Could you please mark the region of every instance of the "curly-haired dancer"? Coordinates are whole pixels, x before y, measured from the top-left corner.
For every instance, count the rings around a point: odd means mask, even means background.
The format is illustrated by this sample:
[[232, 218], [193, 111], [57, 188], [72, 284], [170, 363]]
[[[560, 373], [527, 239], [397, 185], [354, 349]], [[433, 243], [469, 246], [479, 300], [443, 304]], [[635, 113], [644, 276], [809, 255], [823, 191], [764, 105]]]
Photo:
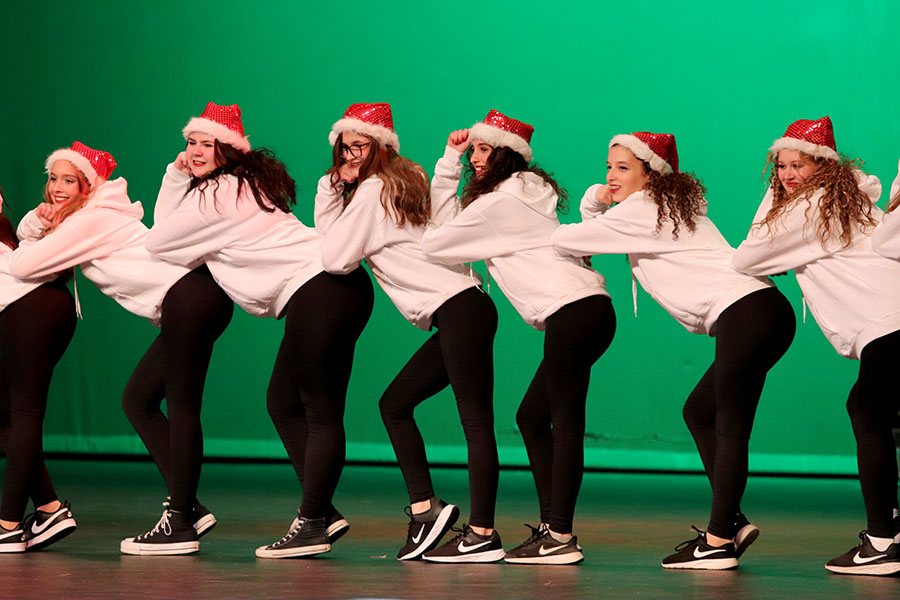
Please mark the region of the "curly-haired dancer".
[[698, 449], [713, 490], [712, 510], [707, 531], [682, 545], [661, 562], [664, 568], [693, 569], [725, 569], [737, 567], [737, 559], [760, 533], [741, 512], [740, 503], [746, 485], [748, 469], [748, 445], [755, 414], [767, 373], [790, 346], [796, 326], [791, 305], [769, 280], [737, 273], [729, 264], [734, 251], [706, 214], [705, 188], [694, 175], [680, 171], [674, 135], [640, 132], [628, 135], [617, 135], [610, 141], [607, 165], [607, 184], [589, 187], [581, 203], [582, 223], [562, 226], [551, 238], [559, 251], [577, 256], [616, 253], [627, 253], [634, 276], [654, 299], [690, 332], [716, 337], [714, 360], [685, 402], [684, 417]]
[[831, 121], [827, 116], [817, 120], [799, 120], [791, 124], [784, 135], [770, 147], [767, 168], [771, 166], [770, 185], [754, 219], [755, 224], [732, 258], [734, 266], [745, 273], [757, 275], [794, 271], [804, 297], [822, 331], [840, 355], [860, 361], [858, 379], [850, 390], [847, 406], [857, 444], [858, 470], [867, 516], [867, 531], [860, 534], [860, 544], [825, 564], [827, 569], [835, 573], [865, 575], [890, 575], [900, 572], [900, 532], [897, 527], [898, 473], [891, 425], [900, 407], [900, 402], [890, 376], [900, 349], [900, 263], [877, 252], [890, 253], [888, 248], [877, 245], [873, 231], [882, 218], [882, 212], [875, 204], [881, 193], [880, 180], [859, 170], [860, 161], [841, 158], [837, 152]]

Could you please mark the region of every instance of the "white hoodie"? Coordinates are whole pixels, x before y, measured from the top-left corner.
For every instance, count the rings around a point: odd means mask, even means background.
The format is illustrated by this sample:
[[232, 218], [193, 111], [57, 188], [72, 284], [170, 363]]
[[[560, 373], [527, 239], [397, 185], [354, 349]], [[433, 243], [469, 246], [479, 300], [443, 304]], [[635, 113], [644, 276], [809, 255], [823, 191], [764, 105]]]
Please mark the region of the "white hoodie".
[[13, 254], [13, 250], [4, 243], [0, 243], [0, 313], [4, 310], [11, 304], [23, 297], [46, 282], [53, 281], [56, 277], [52, 275], [34, 279], [24, 280], [18, 279], [11, 274], [9, 268], [9, 263]]
[[383, 181], [376, 176], [370, 177], [359, 185], [350, 204], [343, 209], [343, 197], [331, 187], [330, 176], [326, 175], [319, 179], [316, 198], [315, 217], [316, 229], [324, 235], [323, 264], [329, 272], [347, 274], [359, 266], [361, 260], [366, 259], [376, 279], [406, 319], [416, 326], [427, 331], [431, 328], [432, 315], [444, 302], [464, 290], [478, 285], [479, 281], [468, 274], [468, 269], [461, 265], [447, 266], [429, 262], [422, 251], [421, 240], [426, 227], [406, 223], [400, 228], [381, 203]]
[[552, 241], [561, 252], [579, 257], [600, 254], [626, 253], [634, 276], [645, 290], [670, 314], [690, 332], [714, 336], [716, 321], [723, 310], [748, 294], [772, 286], [768, 280], [745, 275], [734, 270], [730, 263], [734, 251], [706, 214], [706, 207], [696, 219], [696, 229], [692, 233], [682, 224], [677, 239], [673, 239], [672, 221], [664, 221], [659, 232], [655, 233], [658, 211], [656, 203], [646, 191], [635, 192], [616, 205], [605, 210], [595, 199], [598, 184], [588, 188], [581, 202], [582, 223], [561, 226], [552, 237]]
[[545, 320], [563, 306], [592, 295], [607, 295], [604, 278], [598, 273], [581, 265], [580, 259], [564, 256], [553, 247], [550, 237], [559, 226], [556, 208], [558, 198], [552, 187], [536, 174], [528, 172], [515, 173], [490, 192], [479, 197], [463, 210], [456, 195], [462, 171], [460, 161], [461, 153], [448, 146], [442, 158], [438, 160], [432, 182], [432, 219], [422, 239], [422, 247], [429, 258], [445, 264], [456, 264], [484, 260], [490, 274], [525, 321], [538, 330], [545, 330]]
[[204, 261], [221, 288], [244, 310], [256, 316], [278, 318], [296, 290], [310, 279], [323, 271], [321, 256], [322, 237], [319, 233], [300, 222], [295, 215], [276, 209], [268, 213], [259, 207], [248, 185], [244, 185], [239, 196], [237, 178], [229, 174], [208, 183], [204, 196], [196, 189], [187, 192], [192, 178], [175, 167], [174, 163], [169, 165], [163, 178], [154, 213], [155, 223], [146, 241], [147, 250], [159, 257], [177, 264], [187, 265], [199, 260]]
[[[872, 235], [872, 245], [874, 250], [879, 254], [888, 258], [896, 259], [900, 259], [900, 207], [889, 213], [884, 213], [881, 224], [877, 226]], [[900, 171], [892, 183], [889, 199], [895, 198], [900, 190]]]
[[162, 303], [169, 289], [191, 269], [163, 261], [149, 254], [144, 245], [149, 230], [141, 221], [144, 212], [140, 202], [131, 202], [127, 193], [127, 181], [122, 177], [102, 183], [83, 207], [68, 217], [52, 232], [46, 235], [40, 220], [32, 209], [20, 222], [17, 233], [21, 241], [10, 262], [10, 270], [15, 277], [28, 278], [52, 275], [71, 267], [80, 266], [83, 274], [104, 293], [132, 313], [149, 319], [154, 325], [159, 326]]
[[[815, 228], [819, 220], [818, 202], [822, 194], [821, 190], [812, 195], [808, 204], [803, 201], [781, 217], [771, 233], [767, 227], [754, 225], [733, 256], [732, 263], [738, 270], [754, 275], [775, 274], [793, 270], [810, 309], [823, 332], [838, 353], [856, 360], [868, 342], [900, 329], [900, 262], [877, 255], [872, 249], [871, 234], [858, 229], [854, 233], [851, 245], [842, 249], [840, 242], [831, 238], [824, 249], [817, 236]], [[881, 184], [875, 176], [860, 174], [860, 187], [875, 204], [881, 193]], [[762, 221], [772, 205], [773, 195], [769, 188], [754, 218], [754, 224]], [[873, 205], [873, 215], [880, 220], [881, 210]]]

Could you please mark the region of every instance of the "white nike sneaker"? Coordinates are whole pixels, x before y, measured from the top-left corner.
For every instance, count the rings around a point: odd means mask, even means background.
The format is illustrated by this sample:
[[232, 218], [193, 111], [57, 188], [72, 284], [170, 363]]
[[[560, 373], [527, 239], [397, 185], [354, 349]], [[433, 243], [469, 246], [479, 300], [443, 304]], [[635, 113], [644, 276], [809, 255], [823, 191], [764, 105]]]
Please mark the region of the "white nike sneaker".
[[664, 558], [661, 564], [663, 568], [676, 569], [722, 570], [736, 568], [738, 564], [734, 543], [728, 543], [720, 547], [714, 547], [706, 544], [706, 532], [691, 526], [698, 534], [695, 539], [686, 541], [675, 547], [676, 552]]
[[828, 570], [835, 573], [853, 575], [875, 575], [882, 576], [900, 573], [900, 545], [893, 543], [883, 552], [877, 551], [872, 545], [865, 530], [859, 533], [861, 543], [844, 554], [828, 561], [824, 567]]
[[450, 563], [484, 563], [495, 562], [503, 559], [505, 555], [500, 537], [495, 529], [489, 537], [476, 534], [468, 524], [464, 524], [462, 530], [453, 529], [459, 533], [449, 541], [436, 549], [423, 555], [424, 560], [435, 562]]

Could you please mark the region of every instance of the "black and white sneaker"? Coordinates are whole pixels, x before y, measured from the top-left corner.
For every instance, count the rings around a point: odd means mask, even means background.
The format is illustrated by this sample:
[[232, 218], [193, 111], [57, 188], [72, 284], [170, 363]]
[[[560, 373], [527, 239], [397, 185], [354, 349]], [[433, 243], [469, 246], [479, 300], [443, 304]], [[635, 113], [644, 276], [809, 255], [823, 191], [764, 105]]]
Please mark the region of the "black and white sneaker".
[[581, 547], [577, 543], [577, 537], [573, 536], [566, 542], [560, 542], [551, 536], [548, 524], [541, 523], [537, 529], [527, 524], [532, 533], [523, 543], [506, 553], [505, 562], [515, 564], [540, 564], [573, 565], [582, 562], [584, 558]]
[[287, 533], [279, 540], [269, 545], [256, 548], [255, 555], [260, 558], [286, 558], [306, 556], [310, 556], [331, 551], [331, 544], [325, 530], [326, 518], [310, 519], [301, 516], [295, 519]]
[[26, 551], [26, 544], [23, 538], [24, 534], [24, 530], [21, 524], [13, 529], [7, 529], [0, 524], [0, 554], [5, 553], [21, 553]]
[[199, 537], [193, 526], [194, 514], [168, 509], [163, 512], [162, 516], [153, 529], [139, 536], [124, 539], [120, 544], [121, 553], [131, 555], [179, 555], [188, 554], [199, 551]]
[[488, 537], [476, 534], [468, 524], [464, 524], [462, 530], [452, 529], [458, 532], [456, 536], [446, 543], [423, 555], [424, 560], [435, 562], [450, 563], [487, 563], [499, 561], [506, 555], [499, 535], [495, 529]]
[[661, 563], [662, 567], [672, 569], [722, 570], [736, 568], [738, 564], [734, 543], [728, 543], [720, 547], [714, 547], [706, 544], [706, 532], [691, 526], [698, 534], [696, 538], [682, 543], [675, 547], [676, 552], [666, 557]]
[[[332, 512], [329, 516], [325, 518], [325, 531], [330, 543], [334, 543], [349, 531], [350, 526], [348, 521], [336, 508], [332, 507]], [[298, 517], [295, 518], [289, 529], [294, 529], [299, 523], [300, 518], [298, 509]]]
[[736, 558], [740, 558], [750, 545], [759, 537], [760, 531], [758, 527], [751, 523], [743, 513], [739, 513], [736, 520], [736, 524], [738, 528], [734, 540]]
[[406, 513], [410, 518], [406, 544], [398, 551], [397, 560], [411, 560], [418, 559], [423, 554], [435, 548], [445, 534], [456, 522], [459, 516], [459, 508], [434, 496], [431, 500], [431, 508], [424, 513], [413, 515], [409, 506], [405, 508]]
[[900, 545], [893, 543], [883, 552], [876, 550], [872, 545], [866, 530], [859, 533], [861, 543], [844, 554], [828, 561], [824, 567], [828, 570], [835, 573], [851, 575], [870, 575], [885, 576], [900, 573]]
[[[215, 516], [203, 505], [199, 503], [193, 508], [193, 526], [199, 538], [213, 529], [217, 522]], [[170, 496], [162, 504], [166, 510], [170, 505]]]
[[37, 511], [27, 516], [23, 523], [24, 539], [27, 551], [39, 550], [67, 536], [75, 531], [77, 524], [73, 516], [68, 502], [63, 502], [58, 510], [50, 512]]

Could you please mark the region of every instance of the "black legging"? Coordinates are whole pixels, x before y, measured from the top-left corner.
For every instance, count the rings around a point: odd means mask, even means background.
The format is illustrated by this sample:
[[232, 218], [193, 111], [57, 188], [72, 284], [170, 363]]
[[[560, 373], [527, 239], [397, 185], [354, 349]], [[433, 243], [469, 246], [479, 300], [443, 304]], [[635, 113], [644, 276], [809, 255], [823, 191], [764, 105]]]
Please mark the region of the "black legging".
[[42, 427], [52, 373], [67, 347], [75, 330], [76, 318], [73, 298], [63, 282], [57, 281], [42, 285], [6, 307], [0, 315], [0, 420], [0, 445], [7, 456], [6, 472], [0, 509], [0, 519], [17, 522], [22, 520], [30, 496], [36, 508], [57, 499], [42, 457]]
[[379, 407], [407, 486], [411, 504], [432, 498], [434, 493], [423, 440], [414, 418], [414, 410], [419, 404], [451, 385], [455, 396], [467, 444], [471, 509], [470, 524], [477, 527], [493, 528], [499, 473], [499, 465], [494, 428], [493, 405], [493, 343], [497, 327], [497, 312], [489, 296], [478, 288], [472, 287], [445, 301], [434, 313], [433, 324], [438, 330], [420, 347], [390, 384], [380, 400]]
[[869, 534], [876, 537], [890, 538], [897, 534], [892, 525], [893, 510], [898, 504], [898, 477], [896, 449], [892, 431], [892, 425], [900, 408], [900, 397], [892, 376], [900, 350], [900, 330], [870, 341], [861, 352], [858, 378], [850, 393], [847, 406], [857, 444], [857, 454], [859, 475], [867, 516], [867, 529]]
[[[203, 442], [200, 418], [203, 390], [214, 344], [232, 319], [234, 304], [218, 286], [204, 265], [185, 275], [168, 290], [162, 305], [160, 333], [142, 357], [126, 385], [122, 402], [125, 413], [146, 446], [164, 479], [171, 497], [170, 506], [173, 510], [190, 511], [195, 506], [203, 456]], [[161, 411], [162, 398], [166, 399], [168, 418]]]
[[548, 523], [554, 532], [565, 534], [571, 532], [576, 502], [583, 475], [586, 402], [592, 366], [606, 350], [612, 341], [616, 326], [615, 314], [609, 296], [595, 295], [565, 305], [547, 319], [544, 341], [544, 356], [517, 412], [517, 423], [525, 444], [537, 490], [542, 523]]
[[736, 533], [736, 518], [747, 482], [749, 441], [757, 407], [768, 372], [787, 350], [793, 339], [796, 325], [793, 309], [784, 296], [774, 287], [748, 294], [725, 309], [717, 319], [714, 361], [688, 397], [683, 410], [683, 416], [696, 444], [713, 490], [712, 508], [708, 531], [719, 538], [732, 539]]
[[343, 469], [346, 449], [343, 418], [356, 341], [362, 332], [371, 314], [374, 300], [371, 282], [365, 270], [361, 267], [346, 275], [338, 275], [322, 272], [307, 282], [294, 293], [286, 309], [285, 331], [275, 362], [268, 389], [267, 404], [269, 414], [287, 451], [303, 489], [301, 514], [308, 518], [328, 517], [332, 499]]

